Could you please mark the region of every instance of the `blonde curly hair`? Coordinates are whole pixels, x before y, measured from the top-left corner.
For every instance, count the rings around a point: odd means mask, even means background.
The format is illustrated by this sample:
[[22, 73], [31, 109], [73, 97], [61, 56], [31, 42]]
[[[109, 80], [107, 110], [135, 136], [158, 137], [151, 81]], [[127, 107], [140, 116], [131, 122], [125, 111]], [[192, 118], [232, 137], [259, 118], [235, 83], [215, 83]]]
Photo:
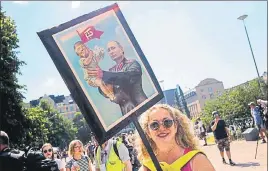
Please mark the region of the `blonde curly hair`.
[[[168, 111], [174, 120], [177, 125], [177, 130], [175, 138], [176, 142], [180, 147], [185, 148], [189, 148], [194, 149], [192, 150], [198, 149], [198, 141], [196, 137], [194, 135], [192, 127], [192, 122], [188, 119], [186, 115], [185, 115], [177, 109], [165, 104], [157, 104], [142, 114], [139, 120], [141, 126], [144, 131], [147, 138], [156, 156], [157, 150], [157, 148], [155, 142], [150, 138], [149, 137], [149, 127], [148, 129], [149, 116], [151, 112], [157, 109], [164, 109]], [[145, 146], [144, 145], [141, 138], [140, 137], [136, 131], [136, 139], [135, 144], [138, 154], [138, 158], [141, 162], [145, 159], [149, 159], [150, 157]]]
[[81, 154], [82, 156], [84, 151], [83, 144], [80, 140], [74, 140], [70, 142], [68, 152], [69, 157], [72, 157], [74, 154], [74, 147], [76, 143], [79, 143], [81, 146]]

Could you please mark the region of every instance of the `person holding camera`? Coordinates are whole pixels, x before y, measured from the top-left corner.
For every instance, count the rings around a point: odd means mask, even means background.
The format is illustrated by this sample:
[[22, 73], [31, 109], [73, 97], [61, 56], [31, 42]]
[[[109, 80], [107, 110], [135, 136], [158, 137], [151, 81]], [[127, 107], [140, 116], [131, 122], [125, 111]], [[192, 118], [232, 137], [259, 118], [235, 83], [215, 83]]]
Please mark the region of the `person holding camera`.
[[61, 171], [62, 171], [66, 170], [64, 169], [64, 165], [62, 161], [60, 159], [56, 158], [55, 157], [53, 152], [53, 148], [51, 144], [49, 143], [45, 143], [42, 147], [41, 149], [44, 156], [48, 159], [54, 160], [57, 164], [58, 165], [58, 169]]
[[203, 146], [207, 146], [206, 131], [206, 129], [201, 119], [199, 117], [197, 120], [198, 124], [196, 125], [198, 125], [199, 133], [201, 135], [199, 135], [201, 139], [203, 139], [205, 143], [204, 144]]
[[0, 170], [3, 171], [55, 171], [59, 171], [57, 164], [54, 160], [48, 159], [45, 158], [40, 150], [32, 150], [35, 148], [29, 148], [24, 151], [17, 150], [9, 148], [9, 138], [6, 132], [2, 131], [0, 131]]
[[236, 164], [231, 160], [230, 143], [230, 137], [229, 130], [226, 125], [225, 121], [220, 118], [218, 111], [213, 111], [215, 112], [212, 112], [214, 119], [211, 123], [211, 128], [213, 132], [215, 139], [217, 145], [224, 164], [227, 164], [225, 159], [224, 156], [224, 149], [225, 149], [227, 157], [229, 158], [229, 163], [232, 167], [233, 166]]
[[24, 152], [22, 151], [11, 149], [9, 146], [9, 138], [6, 132], [2, 131], [0, 131], [0, 170], [3, 171], [21, 171], [25, 170], [23, 158], [24, 154]]

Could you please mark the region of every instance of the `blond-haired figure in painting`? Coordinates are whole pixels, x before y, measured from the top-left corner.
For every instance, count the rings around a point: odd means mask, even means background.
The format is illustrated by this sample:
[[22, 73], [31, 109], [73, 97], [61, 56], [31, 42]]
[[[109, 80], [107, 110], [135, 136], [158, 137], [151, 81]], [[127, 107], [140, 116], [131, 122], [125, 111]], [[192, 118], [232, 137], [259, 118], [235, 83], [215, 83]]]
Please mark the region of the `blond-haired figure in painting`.
[[86, 46], [83, 42], [79, 41], [75, 43], [74, 48], [74, 49], [76, 53], [79, 57], [80, 58], [79, 61], [80, 65], [83, 69], [84, 73], [84, 78], [86, 82], [87, 80], [88, 85], [92, 86], [93, 87], [99, 87], [110, 100], [113, 100], [114, 98], [112, 87], [112, 85], [106, 84], [100, 79], [98, 77], [89, 75], [88, 72], [91, 69], [99, 68], [98, 64], [101, 59], [103, 59], [104, 55], [104, 49], [97, 46], [95, 46], [94, 50], [92, 50]]

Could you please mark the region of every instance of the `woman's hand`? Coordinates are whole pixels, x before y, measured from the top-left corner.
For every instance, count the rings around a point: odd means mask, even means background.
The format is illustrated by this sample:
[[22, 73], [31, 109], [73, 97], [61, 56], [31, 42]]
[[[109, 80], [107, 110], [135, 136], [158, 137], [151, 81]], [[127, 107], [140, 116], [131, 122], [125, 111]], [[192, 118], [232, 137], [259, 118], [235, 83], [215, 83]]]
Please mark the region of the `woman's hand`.
[[71, 169], [71, 171], [78, 171], [80, 169], [79, 166], [72, 166]]

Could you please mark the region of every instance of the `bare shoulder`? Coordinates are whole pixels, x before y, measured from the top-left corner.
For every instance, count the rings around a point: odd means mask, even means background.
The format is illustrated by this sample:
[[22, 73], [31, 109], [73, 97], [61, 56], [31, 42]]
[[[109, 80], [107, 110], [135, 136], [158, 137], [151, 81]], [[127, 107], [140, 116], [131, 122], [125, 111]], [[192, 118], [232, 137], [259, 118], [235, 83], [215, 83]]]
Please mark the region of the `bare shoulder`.
[[193, 158], [191, 163], [192, 169], [194, 171], [215, 171], [215, 170], [212, 164], [206, 156], [207, 155], [201, 154], [203, 153], [198, 153], [198, 154], [193, 157], [195, 158]]

